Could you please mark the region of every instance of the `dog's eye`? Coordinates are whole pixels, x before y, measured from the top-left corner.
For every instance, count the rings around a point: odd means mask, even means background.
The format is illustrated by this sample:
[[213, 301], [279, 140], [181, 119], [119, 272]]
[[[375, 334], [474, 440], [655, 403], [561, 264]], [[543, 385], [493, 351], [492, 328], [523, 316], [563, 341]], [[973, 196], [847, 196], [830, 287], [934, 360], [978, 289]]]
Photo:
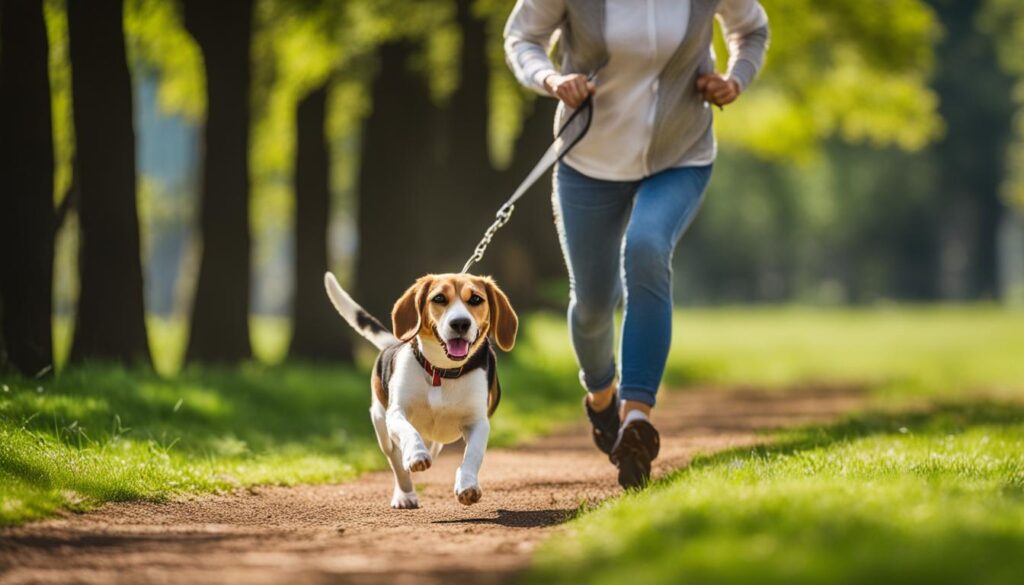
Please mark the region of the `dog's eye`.
[[442, 304], [447, 304], [447, 299], [444, 294], [437, 294], [431, 299], [433, 303]]
[[472, 306], [476, 306], [481, 304], [485, 301], [478, 295], [474, 294], [468, 299], [468, 304]]

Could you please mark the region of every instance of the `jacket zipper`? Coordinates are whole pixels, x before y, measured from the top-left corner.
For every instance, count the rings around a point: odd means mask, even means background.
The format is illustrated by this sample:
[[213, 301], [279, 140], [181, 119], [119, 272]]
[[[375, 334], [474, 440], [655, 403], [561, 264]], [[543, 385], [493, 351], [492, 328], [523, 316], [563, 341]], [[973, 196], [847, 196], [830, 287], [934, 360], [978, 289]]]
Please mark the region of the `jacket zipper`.
[[[651, 91], [653, 95], [653, 106], [648, 116], [647, 124], [649, 129], [649, 134], [647, 143], [642, 153], [642, 162], [643, 172], [645, 176], [650, 176], [650, 172], [649, 153], [655, 130], [654, 125], [658, 104], [657, 95], [660, 81], [659, 77], [656, 77], [651, 87]], [[647, 0], [647, 25], [652, 65], [657, 62], [657, 51], [656, 22], [654, 6], [654, 0]]]

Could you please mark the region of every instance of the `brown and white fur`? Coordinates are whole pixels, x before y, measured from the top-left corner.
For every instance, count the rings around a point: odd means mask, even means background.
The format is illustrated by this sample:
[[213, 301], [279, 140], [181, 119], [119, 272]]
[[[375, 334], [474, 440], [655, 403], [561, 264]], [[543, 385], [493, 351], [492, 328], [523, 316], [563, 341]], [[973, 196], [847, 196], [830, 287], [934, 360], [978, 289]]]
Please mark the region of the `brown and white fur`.
[[[371, 380], [372, 402], [370, 413], [380, 447], [389, 460], [395, 479], [391, 508], [418, 508], [418, 499], [410, 473], [427, 470], [444, 445], [462, 439], [466, 440], [463, 460], [455, 475], [454, 492], [459, 502], [467, 506], [480, 500], [482, 493], [478, 478], [490, 431], [489, 419], [501, 398], [494, 353], [487, 338], [492, 335], [498, 348], [509, 352], [515, 341], [519, 321], [507, 298], [491, 278], [462, 274], [427, 275], [418, 279], [395, 304], [392, 313], [393, 334], [352, 300], [329, 271], [325, 276], [325, 287], [332, 304], [348, 323], [380, 350]], [[414, 347], [436, 368], [450, 369], [477, 364], [457, 378], [440, 378], [440, 386], [432, 385], [432, 377], [416, 357]]]

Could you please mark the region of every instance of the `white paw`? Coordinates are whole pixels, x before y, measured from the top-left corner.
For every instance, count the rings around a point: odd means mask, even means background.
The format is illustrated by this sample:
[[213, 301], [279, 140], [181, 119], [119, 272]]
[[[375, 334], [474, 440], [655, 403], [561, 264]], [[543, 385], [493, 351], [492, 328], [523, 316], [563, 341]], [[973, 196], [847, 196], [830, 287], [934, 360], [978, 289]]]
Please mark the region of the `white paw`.
[[395, 509], [415, 509], [419, 507], [417, 496], [415, 492], [411, 492], [407, 493], [402, 491], [396, 487], [391, 501], [391, 507]]
[[479, 501], [482, 496], [482, 491], [479, 486], [473, 486], [456, 493], [457, 498], [460, 503], [464, 505], [471, 505]]
[[407, 472], [420, 472], [425, 471], [430, 468], [432, 462], [430, 454], [424, 447], [420, 446], [407, 451], [403, 457], [403, 466]]
[[482, 491], [475, 477], [468, 474], [463, 474], [460, 467], [456, 474], [456, 480], [454, 488], [455, 495], [460, 503], [464, 505], [471, 505], [479, 501], [482, 496]]

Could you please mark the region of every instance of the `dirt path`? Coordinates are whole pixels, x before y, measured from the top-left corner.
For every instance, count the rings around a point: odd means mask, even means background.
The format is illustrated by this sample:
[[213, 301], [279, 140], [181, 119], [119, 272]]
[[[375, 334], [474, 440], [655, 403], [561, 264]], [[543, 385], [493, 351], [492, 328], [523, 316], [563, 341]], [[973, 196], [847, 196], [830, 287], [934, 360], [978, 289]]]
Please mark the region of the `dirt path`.
[[[0, 532], [0, 583], [57, 582], [94, 583], [313, 583], [342, 581], [356, 583], [504, 582], [527, 565], [532, 549], [583, 501], [595, 502], [618, 493], [612, 466], [592, 445], [582, 426], [516, 449], [488, 451], [480, 478], [485, 497], [471, 508], [458, 504], [451, 491], [459, 450], [450, 446], [429, 471], [414, 478], [420, 488], [420, 510], [395, 512], [388, 507], [392, 484], [391, 473], [371, 473], [349, 484], [256, 489], [230, 495], [205, 497], [162, 504], [138, 503], [107, 505], [93, 513], [67, 516]], [[741, 390], [696, 389], [668, 394], [655, 415], [663, 440], [655, 475], [685, 465], [693, 454], [762, 442], [758, 430], [831, 419], [858, 406], [862, 401], [850, 390], [817, 388], [772, 395]]]

